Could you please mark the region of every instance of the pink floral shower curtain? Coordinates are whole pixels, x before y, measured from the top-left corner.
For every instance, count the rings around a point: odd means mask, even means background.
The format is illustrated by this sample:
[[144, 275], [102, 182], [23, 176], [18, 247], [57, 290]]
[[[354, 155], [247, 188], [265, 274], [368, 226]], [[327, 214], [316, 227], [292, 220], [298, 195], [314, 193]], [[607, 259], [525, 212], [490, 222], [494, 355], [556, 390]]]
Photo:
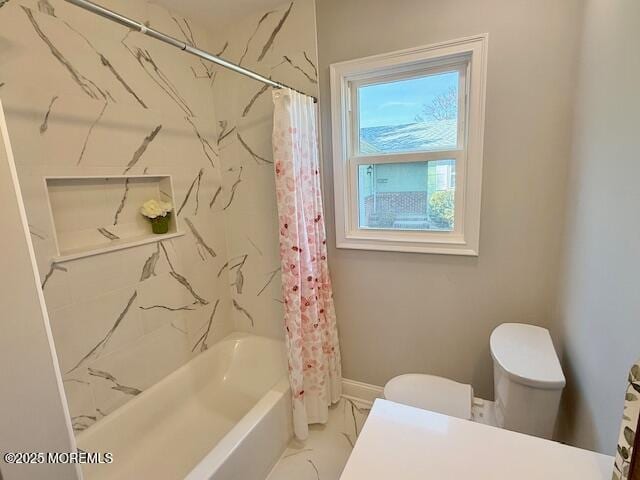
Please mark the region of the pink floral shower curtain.
[[316, 107], [311, 98], [290, 90], [273, 91], [274, 112], [273, 147], [279, 222], [279, 229], [286, 336], [288, 352], [289, 374], [293, 397], [294, 432], [298, 439], [307, 439], [309, 423], [327, 423], [329, 406], [339, 400], [341, 393], [341, 362], [331, 284], [327, 260], [326, 237], [320, 182]]

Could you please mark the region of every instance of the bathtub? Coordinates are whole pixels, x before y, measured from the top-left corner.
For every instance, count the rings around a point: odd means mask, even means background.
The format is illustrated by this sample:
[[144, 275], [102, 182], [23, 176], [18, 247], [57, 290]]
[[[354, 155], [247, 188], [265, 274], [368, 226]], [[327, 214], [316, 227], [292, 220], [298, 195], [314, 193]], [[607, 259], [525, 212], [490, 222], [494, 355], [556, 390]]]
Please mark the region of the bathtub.
[[234, 333], [213, 346], [90, 428], [78, 435], [77, 442], [80, 449], [90, 452], [113, 452], [113, 464], [83, 466], [84, 480], [128, 480], [137, 479], [172, 480], [263, 480], [284, 450], [292, 435], [290, 390], [286, 376], [286, 363], [283, 342], [246, 334]]

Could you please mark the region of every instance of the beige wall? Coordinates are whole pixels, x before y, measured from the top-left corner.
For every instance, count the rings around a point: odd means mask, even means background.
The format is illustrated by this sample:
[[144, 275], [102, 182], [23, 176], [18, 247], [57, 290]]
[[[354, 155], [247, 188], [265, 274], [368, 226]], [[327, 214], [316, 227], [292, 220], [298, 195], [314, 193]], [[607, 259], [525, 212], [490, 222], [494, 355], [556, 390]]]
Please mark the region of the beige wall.
[[[380, 385], [393, 376], [405, 372], [430, 372], [473, 384], [480, 396], [492, 397], [492, 376], [488, 340], [491, 330], [500, 323], [513, 321], [549, 325], [555, 300], [564, 206], [567, 162], [570, 154], [571, 110], [575, 79], [575, 60], [582, 14], [581, 1], [445, 0], [399, 0], [392, 2], [357, 0], [318, 0], [317, 5], [318, 39], [327, 217], [331, 238], [330, 258], [342, 346], [345, 377]], [[336, 250], [334, 238], [328, 67], [330, 63], [487, 32], [490, 33], [480, 254], [479, 258], [346, 250]]]
[[638, 152], [640, 144], [637, 115], [640, 110], [640, 58], [637, 49], [640, 44], [640, 4], [635, 0], [591, 0], [587, 3], [576, 112], [574, 154], [570, 169], [570, 198], [568, 208], [564, 285], [559, 307], [559, 327], [563, 333], [564, 366], [568, 379], [563, 418], [565, 439], [580, 446], [613, 454], [620, 424], [627, 371], [640, 354], [640, 303], [638, 296], [640, 225], [638, 218], [640, 165]]

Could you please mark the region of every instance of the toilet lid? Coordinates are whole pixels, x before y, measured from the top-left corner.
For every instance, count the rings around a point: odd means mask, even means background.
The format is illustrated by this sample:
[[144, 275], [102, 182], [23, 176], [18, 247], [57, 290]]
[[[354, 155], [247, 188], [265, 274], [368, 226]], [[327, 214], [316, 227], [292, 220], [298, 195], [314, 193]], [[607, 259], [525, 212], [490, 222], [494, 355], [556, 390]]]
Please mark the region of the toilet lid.
[[441, 377], [423, 374], [405, 374], [392, 379], [385, 385], [384, 396], [388, 400], [464, 419], [471, 419], [471, 409], [473, 401], [473, 388], [469, 385], [460, 383]]

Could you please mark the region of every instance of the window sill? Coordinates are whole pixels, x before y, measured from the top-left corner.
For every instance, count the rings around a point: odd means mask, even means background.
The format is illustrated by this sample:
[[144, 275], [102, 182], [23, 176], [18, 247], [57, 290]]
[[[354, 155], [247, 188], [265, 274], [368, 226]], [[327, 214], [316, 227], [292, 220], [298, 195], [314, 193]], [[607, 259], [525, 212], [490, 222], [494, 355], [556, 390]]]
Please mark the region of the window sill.
[[348, 249], [413, 253], [466, 256], [472, 256], [477, 257], [479, 254], [478, 248], [470, 245], [464, 242], [427, 242], [405, 241], [396, 241], [376, 239], [352, 238], [337, 239], [336, 247], [340, 249]]

